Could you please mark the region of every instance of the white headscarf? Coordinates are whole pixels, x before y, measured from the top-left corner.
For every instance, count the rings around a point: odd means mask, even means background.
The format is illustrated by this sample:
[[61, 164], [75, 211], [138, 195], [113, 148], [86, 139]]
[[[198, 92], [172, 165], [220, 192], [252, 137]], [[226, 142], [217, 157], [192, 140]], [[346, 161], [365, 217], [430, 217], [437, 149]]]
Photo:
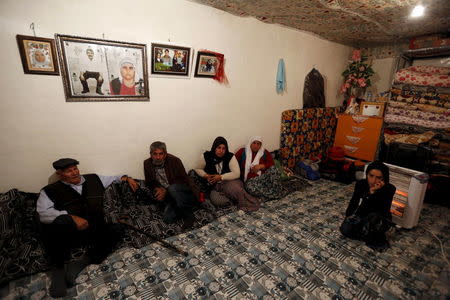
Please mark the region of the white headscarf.
[[[253, 136], [249, 139], [249, 142], [246, 146], [245, 151], [246, 159], [245, 164], [244, 183], [247, 179], [248, 174], [250, 171], [251, 167], [252, 167], [259, 164], [260, 159], [264, 154], [265, 149], [261, 144], [261, 146], [254, 159], [252, 163], [252, 151], [250, 147], [251, 145], [254, 141], [258, 141], [262, 143], [262, 138], [259, 136]], [[261, 175], [261, 171], [258, 171], [257, 175]]]
[[[139, 75], [136, 65], [137, 65], [134, 60], [130, 57], [125, 57], [123, 58], [122, 58], [119, 64], [119, 68], [123, 68], [121, 67], [125, 64], [129, 64], [133, 65], [133, 66], [135, 70], [135, 74], [134, 81], [135, 83], [139, 81], [140, 78]], [[120, 82], [123, 83], [123, 78], [119, 69], [119, 74]]]

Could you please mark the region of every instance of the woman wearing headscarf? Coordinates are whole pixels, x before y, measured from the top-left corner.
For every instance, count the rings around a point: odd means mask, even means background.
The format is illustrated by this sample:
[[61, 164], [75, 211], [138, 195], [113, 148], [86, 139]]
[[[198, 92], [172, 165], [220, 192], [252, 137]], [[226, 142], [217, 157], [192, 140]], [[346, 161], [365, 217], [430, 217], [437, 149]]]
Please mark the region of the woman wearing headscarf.
[[274, 161], [270, 152], [265, 149], [262, 144], [263, 142], [261, 136], [252, 136], [246, 146], [238, 150], [235, 155], [239, 163], [241, 174], [241, 180], [244, 182], [245, 188], [249, 193], [264, 200], [270, 200], [282, 198], [287, 194], [288, 190], [282, 186], [282, 174], [280, 170], [274, 166]]
[[241, 179], [245, 182], [249, 179], [259, 176], [272, 166], [274, 165], [274, 161], [271, 154], [262, 146], [262, 138], [259, 136], [252, 136], [246, 146], [238, 150], [235, 155], [240, 167], [241, 175]]
[[389, 246], [385, 233], [391, 227], [391, 215], [390, 210], [396, 187], [389, 183], [389, 168], [380, 161], [375, 161], [370, 163], [366, 170], [366, 178], [358, 181], [355, 185], [354, 193], [346, 210], [346, 218], [342, 224], [340, 230], [344, 236], [354, 239], [359, 239], [365, 241], [367, 246], [379, 251], [386, 250]]
[[224, 205], [225, 203], [213, 196], [221, 193], [238, 204], [238, 208], [245, 211], [255, 211], [259, 209], [260, 205], [259, 199], [247, 193], [244, 188], [242, 183], [239, 179], [240, 172], [238, 163], [233, 153], [229, 152], [228, 144], [225, 138], [221, 137], [217, 137], [212, 144], [211, 150], [203, 153], [201, 165], [195, 171], [198, 175], [204, 179], [211, 188], [211, 202], [216, 205]]

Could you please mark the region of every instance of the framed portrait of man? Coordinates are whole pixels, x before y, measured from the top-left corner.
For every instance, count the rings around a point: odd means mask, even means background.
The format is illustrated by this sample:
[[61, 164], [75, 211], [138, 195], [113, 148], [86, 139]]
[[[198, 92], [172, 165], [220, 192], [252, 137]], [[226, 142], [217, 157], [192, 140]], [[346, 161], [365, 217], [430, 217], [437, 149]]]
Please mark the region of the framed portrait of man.
[[52, 75], [59, 75], [59, 69], [56, 56], [55, 43], [53, 39], [32, 36], [16, 35], [24, 73], [29, 74]]
[[149, 101], [149, 95], [146, 45], [142, 44], [90, 38], [56, 34], [56, 41], [60, 62], [66, 101], [71, 102], [104, 101]]

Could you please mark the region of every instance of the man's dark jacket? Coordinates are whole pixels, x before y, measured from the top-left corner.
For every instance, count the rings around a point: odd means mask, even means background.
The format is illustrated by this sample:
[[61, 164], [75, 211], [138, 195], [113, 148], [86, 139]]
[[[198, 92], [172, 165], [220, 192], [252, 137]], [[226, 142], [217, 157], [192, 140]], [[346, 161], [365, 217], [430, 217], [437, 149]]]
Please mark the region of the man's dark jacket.
[[[180, 159], [173, 155], [167, 154], [164, 164], [165, 171], [169, 185], [176, 184], [184, 184], [192, 188], [192, 182], [187, 175], [184, 167]], [[155, 167], [152, 163], [152, 158], [148, 158], [148, 159], [144, 161], [144, 166], [145, 180], [149, 187], [153, 189], [162, 185], [157, 181], [155, 173]]]

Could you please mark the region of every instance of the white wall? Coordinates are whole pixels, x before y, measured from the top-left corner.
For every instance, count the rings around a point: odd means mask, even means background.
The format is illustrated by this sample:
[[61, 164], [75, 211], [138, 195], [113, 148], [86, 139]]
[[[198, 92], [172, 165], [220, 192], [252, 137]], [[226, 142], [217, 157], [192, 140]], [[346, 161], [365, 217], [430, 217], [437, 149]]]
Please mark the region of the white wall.
[[[336, 106], [343, 102], [338, 92], [341, 79], [340, 74], [345, 67], [350, 48], [320, 39], [312, 35], [276, 25], [265, 24], [252, 18], [241, 18], [200, 4], [179, 0], [154, 1], [138, 0], [121, 1], [113, 0], [104, 1], [84, 0], [71, 1], [49, 0], [34, 1], [16, 0], [2, 0], [0, 4], [0, 42], [2, 49], [0, 64], [5, 71], [0, 74], [0, 127], [1, 131], [0, 166], [0, 192], [13, 188], [36, 192], [45, 185], [52, 170], [51, 162], [60, 157], [71, 157], [79, 159], [81, 172], [96, 172], [104, 175], [123, 173], [143, 179], [142, 161], [148, 157], [148, 146], [152, 141], [162, 140], [167, 143], [169, 151], [182, 159], [187, 169], [195, 167], [203, 150], [209, 148], [214, 138], [219, 135], [226, 136], [232, 150], [247, 142], [249, 136], [258, 134], [264, 137], [266, 147], [271, 150], [279, 147], [280, 116], [283, 110], [302, 107], [304, 77], [314, 65], [325, 78], [327, 106]], [[149, 78], [150, 102], [98, 103], [66, 103], [61, 77], [23, 74], [15, 34], [32, 35], [29, 25], [34, 21], [37, 36], [52, 38], [55, 33], [101, 38], [130, 42], [146, 43], [149, 49], [152, 41], [171, 41], [175, 44], [225, 53], [226, 62], [225, 69], [230, 85], [221, 85], [212, 79], [192, 78], [188, 80], [168, 78]], [[275, 93], [276, 70], [279, 58], [284, 58], [286, 64], [288, 92], [281, 96]]]
[[389, 58], [375, 59], [372, 62], [372, 67], [375, 73], [371, 79], [372, 85], [368, 90], [371, 90], [373, 95], [389, 90], [392, 84], [394, 70], [395, 66], [396, 58], [390, 57]]

